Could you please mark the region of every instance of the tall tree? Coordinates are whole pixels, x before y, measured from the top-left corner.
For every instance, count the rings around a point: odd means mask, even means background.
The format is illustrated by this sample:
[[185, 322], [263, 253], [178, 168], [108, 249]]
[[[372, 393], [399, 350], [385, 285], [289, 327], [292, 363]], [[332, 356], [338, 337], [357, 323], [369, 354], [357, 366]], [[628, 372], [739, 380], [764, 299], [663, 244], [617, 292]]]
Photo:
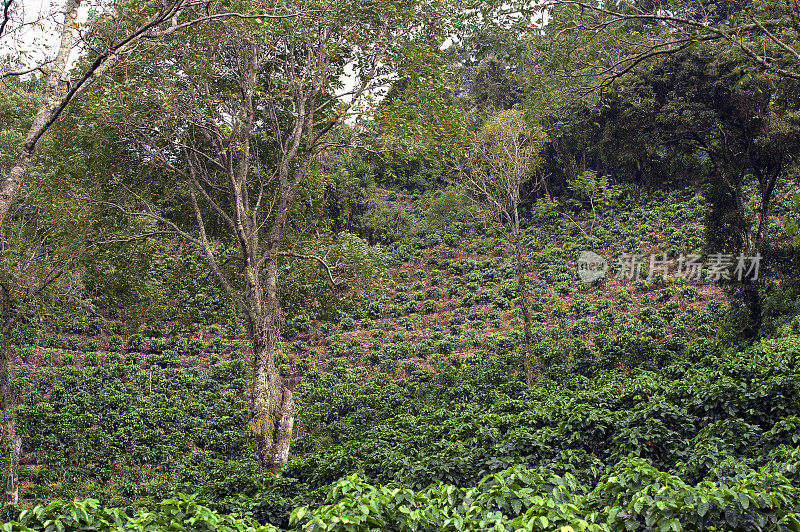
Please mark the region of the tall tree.
[[[524, 337], [523, 364], [527, 385], [532, 385], [537, 377], [532, 358], [532, 342], [530, 301], [527, 280], [524, 247], [519, 209], [525, 186], [529, 184], [540, 161], [539, 153], [545, 141], [545, 134], [541, 128], [529, 125], [520, 111], [509, 110], [496, 113], [475, 136], [474, 141], [461, 167], [464, 185], [474, 198], [487, 206], [499, 216], [508, 229], [509, 240], [514, 250], [516, 279], [523, 319]], [[540, 183], [534, 183], [533, 188], [539, 187]]]
[[[93, 4], [86, 27], [79, 28], [78, 20], [79, 10], [88, 4], [82, 0], [66, 0], [58, 20], [50, 21], [56, 29], [57, 48], [52, 56], [44, 48], [31, 61], [11, 42], [33, 21], [24, 19], [21, 12], [15, 12], [13, 0], [4, 0], [3, 17], [0, 23], [0, 46], [12, 51], [3, 56], [0, 68], [0, 80], [7, 84], [36, 75], [42, 76], [30, 80], [38, 90], [21, 92], [33, 103], [33, 118], [27, 125], [22, 140], [14, 145], [14, 154], [5, 154], [0, 177], [0, 234], [29, 173], [36, 164], [43, 138], [64, 112], [82, 93], [116, 65], [151, 49], [154, 43], [203, 22], [237, 17], [282, 18], [296, 16], [278, 7], [270, 6], [261, 12], [244, 11], [230, 12], [225, 5], [208, 0], [171, 0], [140, 2], [128, 1]], [[16, 466], [18, 461], [19, 450], [13, 426], [15, 397], [8, 381], [11, 371], [13, 351], [9, 343], [10, 332], [14, 329], [15, 299], [20, 293], [15, 279], [26, 279], [30, 273], [15, 277], [11, 275], [14, 270], [25, 271], [22, 263], [13, 263], [12, 258], [24, 256], [24, 248], [16, 251], [11, 248], [24, 240], [2, 239], [4, 248], [3, 281], [2, 293], [3, 345], [0, 363], [0, 393], [7, 427], [4, 432], [7, 469], [6, 502], [15, 502], [18, 495]], [[82, 61], [68, 73], [71, 57], [87, 50]], [[34, 199], [24, 210], [36, 209]]]
[[[140, 69], [107, 81], [109, 85], [96, 93], [93, 109], [117, 141], [130, 146], [127, 174], [118, 167], [115, 195], [102, 201], [124, 213], [151, 222], [144, 234], [110, 236], [116, 240], [170, 233], [198, 245], [209, 267], [244, 319], [253, 358], [252, 426], [260, 471], [278, 473], [288, 459], [295, 409], [291, 390], [275, 366], [283, 317], [281, 282], [300, 263], [312, 263], [333, 290], [354, 290], [354, 280], [364, 280], [375, 261], [366, 245], [346, 234], [327, 244], [316, 237], [313, 220], [304, 220], [304, 208], [316, 198], [314, 183], [319, 160], [329, 150], [343, 146], [331, 133], [346, 119], [364, 115], [381, 89], [399, 74], [436, 77], [441, 64], [439, 47], [447, 30], [445, 4], [437, 0], [378, 1], [330, 0], [316, 4], [309, 15], [281, 21], [263, 20], [211, 23], [202, 30], [168, 43], [140, 65]], [[219, 239], [234, 245], [238, 251], [235, 262], [222, 262], [216, 251]], [[136, 178], [134, 168], [152, 168], [158, 170]], [[285, 10], [299, 9], [303, 3], [285, 2]]]

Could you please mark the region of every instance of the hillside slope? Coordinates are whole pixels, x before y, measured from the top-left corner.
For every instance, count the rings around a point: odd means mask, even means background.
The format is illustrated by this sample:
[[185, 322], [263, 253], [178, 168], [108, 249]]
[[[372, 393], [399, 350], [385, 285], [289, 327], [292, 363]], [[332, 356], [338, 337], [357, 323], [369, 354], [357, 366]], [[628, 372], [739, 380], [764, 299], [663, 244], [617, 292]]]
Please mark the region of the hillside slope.
[[[235, 321], [217, 290], [198, 281], [198, 261], [189, 253], [169, 253], [154, 267], [178, 307], [195, 310], [181, 322], [151, 323], [136, 331], [127, 323], [103, 314], [43, 335], [20, 350], [16, 383], [25, 396], [17, 417], [24, 444], [21, 496], [29, 503], [86, 496], [133, 513], [177, 492], [199, 493], [200, 501], [219, 512], [251, 512], [257, 521], [287, 528], [293, 509], [299, 521], [317, 520], [318, 530], [333, 530], [341, 519], [361, 519], [358, 529], [421, 529], [485, 530], [492, 526], [549, 530], [561, 526], [642, 529], [679, 526], [759, 527], [796, 525], [798, 445], [795, 428], [800, 415], [800, 377], [794, 369], [800, 347], [798, 321], [785, 312], [788, 294], [775, 286], [772, 302], [783, 309], [769, 325], [778, 337], [748, 349], [731, 346], [720, 325], [736, 320], [725, 296], [708, 272], [699, 282], [641, 271], [641, 279], [629, 279], [613, 266], [623, 255], [690, 254], [703, 246], [704, 202], [692, 189], [633, 200], [620, 198], [604, 212], [544, 213], [530, 219], [526, 229], [527, 267], [534, 289], [534, 334], [542, 378], [532, 390], [525, 389], [519, 361], [520, 328], [511, 260], [501, 231], [479, 220], [454, 219], [440, 230], [428, 222], [436, 196], [394, 196], [414, 221], [403, 239], [384, 247], [393, 283], [331, 322], [312, 313], [288, 316], [281, 370], [295, 384], [301, 417], [291, 460], [280, 479], [256, 476], [247, 421], [249, 365]], [[613, 264], [604, 278], [589, 284], [579, 279], [575, 261], [582, 251], [595, 251]], [[765, 260], [763, 274], [775, 276], [778, 272]]]

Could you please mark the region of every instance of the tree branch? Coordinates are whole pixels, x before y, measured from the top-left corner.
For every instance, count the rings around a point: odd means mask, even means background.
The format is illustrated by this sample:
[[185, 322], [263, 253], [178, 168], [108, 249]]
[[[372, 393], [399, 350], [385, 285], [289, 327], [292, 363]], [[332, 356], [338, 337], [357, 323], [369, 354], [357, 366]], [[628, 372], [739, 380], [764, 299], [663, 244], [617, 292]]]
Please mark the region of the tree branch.
[[0, 21], [0, 37], [2, 36], [9, 21], [11, 17], [11, 8], [14, 0], [3, 0], [3, 10], [2, 21]]
[[[721, 25], [717, 26], [706, 22], [664, 13], [648, 13], [642, 12], [631, 14], [620, 13], [582, 0], [554, 0], [540, 6], [542, 10], [562, 5], [578, 6], [583, 10], [603, 14], [611, 19], [595, 26], [595, 34], [607, 30], [611, 24], [633, 21], [643, 21], [667, 24], [674, 31], [683, 32], [689, 39], [693, 38], [699, 41], [725, 40], [737, 47], [759, 66], [789, 79], [800, 79], [800, 71], [792, 71], [775, 65], [764, 55], [758, 53], [739, 36], [744, 33], [755, 32], [765, 36], [786, 52], [797, 57], [797, 51], [775, 36], [768, 28], [778, 28], [791, 23], [790, 17], [781, 17], [764, 20], [758, 20], [750, 14], [752, 22], [747, 24], [738, 24], [727, 30]], [[668, 48], [674, 42], [666, 41], [659, 47]], [[622, 61], [630, 60], [642, 54], [634, 54]], [[682, 28], [692, 28], [699, 33], [691, 33]], [[561, 31], [581, 29], [578, 25]], [[678, 50], [664, 50], [660, 53], [670, 53]]]
[[46, 75], [47, 73], [44, 66], [52, 62], [52, 60], [49, 60], [30, 68], [16, 71], [11, 71], [0, 74], [0, 79], [3, 79], [13, 77], [19, 77], [33, 72], [38, 71]]
[[316, 255], [311, 255], [301, 254], [285, 251], [280, 251], [277, 255], [286, 256], [307, 260], [312, 260], [321, 264], [325, 269], [327, 276], [327, 281], [331, 288], [335, 288], [343, 283], [345, 281], [333, 277], [332, 269], [323, 258]]

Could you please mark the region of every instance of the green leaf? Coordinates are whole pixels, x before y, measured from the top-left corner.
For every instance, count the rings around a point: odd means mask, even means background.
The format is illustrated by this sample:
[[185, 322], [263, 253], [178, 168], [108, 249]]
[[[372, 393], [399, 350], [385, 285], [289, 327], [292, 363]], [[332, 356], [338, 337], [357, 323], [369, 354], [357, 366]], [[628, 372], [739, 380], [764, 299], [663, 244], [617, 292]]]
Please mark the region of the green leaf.
[[634, 501], [633, 509], [637, 514], [641, 514], [641, 512], [643, 505], [643, 501], [642, 499], [638, 499], [635, 503]]

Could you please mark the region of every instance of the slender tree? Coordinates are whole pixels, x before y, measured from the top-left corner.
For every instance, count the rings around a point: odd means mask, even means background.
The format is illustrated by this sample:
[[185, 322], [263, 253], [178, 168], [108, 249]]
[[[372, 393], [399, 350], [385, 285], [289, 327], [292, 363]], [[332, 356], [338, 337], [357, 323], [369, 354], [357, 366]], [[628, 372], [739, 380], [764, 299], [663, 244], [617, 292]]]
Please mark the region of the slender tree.
[[524, 246], [519, 210], [525, 187], [536, 188], [542, 183], [530, 183], [539, 162], [539, 153], [545, 141], [545, 134], [541, 128], [529, 125], [520, 111], [509, 110], [496, 113], [476, 135], [465, 160], [461, 165], [464, 186], [475, 199], [489, 207], [502, 221], [507, 228], [510, 242], [514, 250], [516, 277], [524, 328], [523, 364], [527, 385], [532, 385], [537, 377], [532, 358], [532, 343], [530, 299], [527, 281]]

